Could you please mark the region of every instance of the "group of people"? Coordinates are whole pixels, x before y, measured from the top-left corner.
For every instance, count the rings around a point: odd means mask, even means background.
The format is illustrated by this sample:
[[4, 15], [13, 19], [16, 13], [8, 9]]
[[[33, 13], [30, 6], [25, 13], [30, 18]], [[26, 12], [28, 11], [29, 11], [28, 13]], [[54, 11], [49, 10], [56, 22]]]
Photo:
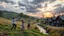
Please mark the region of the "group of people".
[[[11, 30], [14, 29], [16, 29], [17, 25], [16, 24], [16, 20], [17, 22], [18, 18], [13, 18], [12, 21], [12, 26]], [[22, 22], [21, 26], [21, 30], [24, 30], [25, 28], [24, 23], [25, 25], [25, 22], [23, 18], [22, 17], [21, 24]], [[30, 21], [29, 19], [27, 24], [29, 24], [27, 26], [29, 30], [30, 27]]]

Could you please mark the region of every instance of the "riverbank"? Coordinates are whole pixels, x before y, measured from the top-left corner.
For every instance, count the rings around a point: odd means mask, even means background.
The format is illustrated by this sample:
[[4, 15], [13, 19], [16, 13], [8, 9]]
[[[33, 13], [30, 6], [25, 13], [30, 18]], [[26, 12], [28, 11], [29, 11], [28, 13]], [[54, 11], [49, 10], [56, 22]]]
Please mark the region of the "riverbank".
[[36, 25], [39, 29], [41, 33], [48, 35], [49, 34], [45, 32], [47, 31], [42, 27], [37, 24]]
[[64, 36], [64, 27], [54, 27], [43, 24], [39, 24], [39, 26], [42, 26], [46, 31], [49, 35], [50, 36]]

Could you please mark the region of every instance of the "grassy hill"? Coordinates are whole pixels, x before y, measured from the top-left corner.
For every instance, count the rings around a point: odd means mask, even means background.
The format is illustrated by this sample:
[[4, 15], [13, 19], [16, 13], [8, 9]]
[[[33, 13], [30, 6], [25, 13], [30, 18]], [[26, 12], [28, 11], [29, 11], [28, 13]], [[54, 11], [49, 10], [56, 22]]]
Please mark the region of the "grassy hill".
[[1, 12], [3, 13], [3, 17], [8, 19], [12, 19], [13, 17], [17, 17], [18, 15], [19, 14], [11, 11], [0, 11]]
[[18, 13], [10, 12], [3, 12], [3, 17], [11, 19], [11, 18], [19, 16], [18, 15]]
[[[16, 22], [17, 26], [16, 30], [12, 29], [14, 30], [11, 30], [12, 25], [11, 20], [13, 17], [18, 17], [19, 14], [17, 13], [12, 12], [8, 11], [0, 11], [3, 12], [3, 17], [0, 17], [0, 36], [48, 36], [46, 34], [40, 33], [40, 32], [37, 26], [33, 24], [32, 23], [30, 29], [27, 29], [27, 23], [25, 23], [25, 30], [24, 31], [20, 31], [21, 21], [18, 21]], [[24, 14], [23, 17], [20, 18], [25, 18], [23, 19], [27, 20], [29, 17], [31, 22], [31, 20], [34, 21], [32, 20], [36, 21], [34, 19], [36, 18], [32, 17], [31, 17]], [[26, 22], [27, 22], [28, 21], [26, 21]]]
[[[0, 36], [2, 35], [3, 36], [48, 36], [42, 33], [40, 33], [39, 29], [33, 24], [31, 24], [31, 29], [24, 28], [26, 29], [24, 31], [20, 31], [21, 22], [19, 21], [17, 21], [16, 25], [17, 23], [17, 29], [16, 30], [12, 29], [14, 30], [10, 30], [11, 26], [12, 28], [11, 21], [11, 20], [3, 18], [0, 17]], [[27, 27], [27, 23], [25, 23], [25, 27]]]
[[[10, 11], [2, 11], [0, 9], [0, 13], [1, 12], [3, 13], [3, 17], [7, 19], [12, 19], [14, 17], [16, 18], [21, 16], [18, 15], [21, 13], [17, 13]], [[31, 16], [29, 16], [25, 14], [22, 15], [24, 16], [20, 17], [25, 19], [25, 20], [29, 18], [29, 19], [34, 20], [35, 18]]]

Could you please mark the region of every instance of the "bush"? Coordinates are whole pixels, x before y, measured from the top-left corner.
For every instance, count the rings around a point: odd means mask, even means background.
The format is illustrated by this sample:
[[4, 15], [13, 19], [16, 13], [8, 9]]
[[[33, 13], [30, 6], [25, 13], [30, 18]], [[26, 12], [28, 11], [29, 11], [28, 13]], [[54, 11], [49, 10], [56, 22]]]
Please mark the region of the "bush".
[[64, 36], [64, 30], [62, 29], [58, 29], [51, 28], [47, 29], [47, 30], [50, 35], [51, 36]]

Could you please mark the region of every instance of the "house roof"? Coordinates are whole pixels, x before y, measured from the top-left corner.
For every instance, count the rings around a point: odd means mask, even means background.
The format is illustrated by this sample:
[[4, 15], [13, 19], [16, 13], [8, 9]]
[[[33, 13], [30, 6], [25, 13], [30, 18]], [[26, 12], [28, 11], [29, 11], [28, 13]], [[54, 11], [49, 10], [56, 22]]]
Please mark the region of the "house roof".
[[64, 20], [64, 15], [63, 15], [59, 17], [62, 18], [60, 19]]
[[[61, 20], [64, 20], [64, 15], [60, 16], [59, 16]], [[53, 20], [57, 19], [59, 17], [53, 17]]]

